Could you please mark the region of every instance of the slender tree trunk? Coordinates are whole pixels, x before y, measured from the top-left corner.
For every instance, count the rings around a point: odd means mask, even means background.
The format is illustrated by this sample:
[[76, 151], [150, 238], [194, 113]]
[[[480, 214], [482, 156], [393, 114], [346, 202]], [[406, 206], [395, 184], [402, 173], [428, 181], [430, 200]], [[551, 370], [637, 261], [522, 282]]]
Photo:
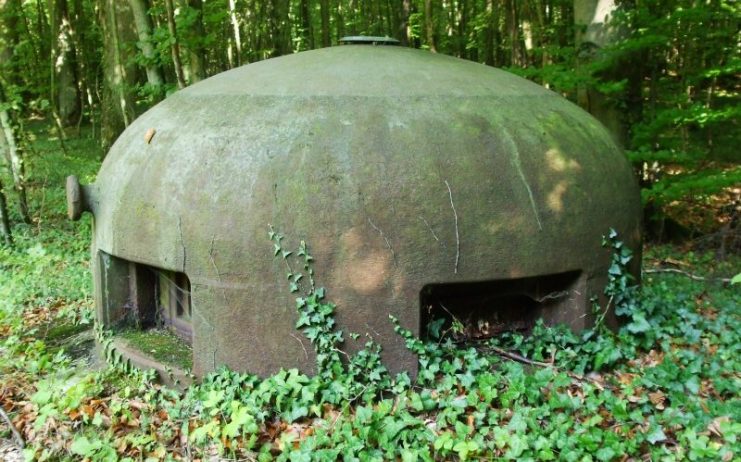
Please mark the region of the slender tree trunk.
[[322, 47], [327, 47], [331, 46], [330, 31], [330, 13], [329, 0], [320, 0], [321, 31], [322, 43]]
[[4, 243], [8, 246], [12, 246], [13, 242], [7, 205], [7, 201], [1, 180], [0, 183], [0, 233], [2, 236]]
[[21, 14], [21, 4], [20, 0], [0, 0], [0, 77], [7, 82], [15, 83], [17, 70], [11, 61], [13, 56], [13, 49], [18, 46], [19, 41], [18, 32], [18, 15]]
[[118, 136], [136, 117], [133, 94], [137, 82], [136, 75], [136, 67], [128, 54], [130, 49], [123, 45], [135, 41], [137, 36], [134, 30], [132, 13], [128, 2], [117, 0], [100, 0], [100, 22], [104, 39], [103, 74], [104, 79], [101, 103], [101, 144], [105, 151], [110, 147]]
[[309, 0], [300, 0], [301, 31], [302, 43], [302, 50], [310, 49], [314, 49], [315, 47], [311, 24], [311, 18]]
[[236, 11], [236, 0], [229, 0], [229, 15], [232, 28], [233, 37], [235, 49], [234, 58], [237, 66], [240, 66], [242, 63], [242, 42], [240, 28], [240, 23]]
[[188, 32], [190, 40], [184, 43], [191, 43], [187, 46], [188, 52], [188, 67], [191, 84], [202, 80], [206, 78], [205, 50], [201, 42], [206, 36], [203, 24], [203, 0], [187, 0], [187, 6], [196, 12], [196, 18], [192, 30]]
[[139, 44], [142, 54], [146, 61], [145, 66], [148, 84], [149, 84], [159, 100], [161, 94], [164, 82], [160, 69], [156, 62], [156, 58], [155, 49], [151, 39], [152, 31], [151, 21], [148, 12], [148, 6], [145, 0], [129, 0], [139, 40]]
[[[7, 106], [8, 98], [5, 91], [6, 85], [16, 81], [18, 71], [11, 60], [14, 47], [18, 45], [17, 28], [17, 15], [20, 11], [20, 2], [13, 0], [0, 0], [0, 128], [5, 142], [0, 144], [12, 175], [20, 212], [23, 219], [27, 224], [31, 222], [27, 203], [22, 152], [16, 142], [17, 138], [11, 119], [10, 111]], [[7, 209], [3, 214], [7, 218]]]
[[281, 56], [292, 52], [289, 22], [289, 0], [274, 0], [270, 5], [268, 16], [271, 37], [273, 46], [271, 55], [272, 57]]
[[37, 13], [36, 16], [36, 26], [37, 32], [40, 42], [40, 55], [46, 59], [46, 57], [50, 56], [50, 51], [49, 47], [50, 43], [49, 40], [45, 40], [49, 37], [49, 25], [47, 21], [47, 13], [42, 0], [36, 0]]
[[424, 6], [425, 10], [424, 14], [425, 20], [425, 25], [426, 39], [428, 47], [431, 52], [436, 53], [437, 51], [435, 42], [434, 31], [434, 24], [433, 11], [432, 0], [424, 0]]
[[66, 128], [75, 124], [79, 118], [80, 104], [79, 90], [77, 84], [77, 77], [75, 73], [75, 51], [72, 38], [72, 25], [68, 11], [68, 5], [66, 0], [49, 0], [48, 5], [50, 16], [51, 61], [50, 88], [53, 114], [59, 125]]
[[166, 12], [168, 28], [171, 38], [171, 52], [178, 88], [183, 89], [186, 85], [184, 76], [182, 63], [180, 57], [180, 50], [178, 37], [174, 17], [174, 8], [172, 0], [164, 0], [166, 8]]
[[458, 13], [459, 21], [458, 26], [459, 34], [458, 32], [459, 48], [458, 53], [460, 57], [465, 59], [468, 58], [467, 41], [468, 13], [467, 4], [466, 0], [458, 0]]
[[[576, 32], [575, 40], [580, 59], [577, 65], [584, 67], [599, 57], [600, 49], [616, 41], [619, 37], [619, 31], [609, 25], [610, 18], [618, 8], [615, 0], [574, 0], [574, 20]], [[623, 114], [609, 97], [592, 86], [583, 86], [578, 89], [577, 100], [580, 106], [592, 114], [606, 126], [612, 135], [614, 140], [624, 147], [627, 143], [628, 133]], [[619, 80], [618, 69], [612, 69], [603, 73], [603, 77], [613, 80]]]
[[498, 22], [494, 12], [494, 0], [486, 0], [485, 9], [485, 25], [483, 41], [484, 63], [491, 66], [495, 65], [495, 50], [497, 45], [495, 39], [496, 30], [498, 27]]
[[25, 170], [22, 151], [16, 141], [17, 139], [14, 126], [13, 126], [9, 112], [5, 107], [5, 92], [0, 81], [0, 127], [2, 129], [6, 147], [6, 158], [11, 171], [14, 183], [14, 188], [18, 197], [18, 204], [21, 216], [26, 223], [31, 223], [31, 220], [28, 207], [25, 183]]
[[82, 0], [74, 0], [73, 8], [70, 14], [71, 21], [73, 25], [72, 29], [73, 33], [73, 41], [76, 53], [76, 73], [78, 80], [80, 103], [80, 116], [78, 119], [78, 136], [85, 110], [85, 103], [90, 109], [90, 120], [93, 120], [94, 107], [96, 103], [94, 91], [91, 87], [91, 82], [95, 80], [95, 73], [96, 65], [91, 61], [95, 55], [95, 43], [89, 36], [89, 30], [93, 21], [86, 14]]
[[401, 7], [399, 11], [399, 21], [398, 38], [400, 41], [402, 46], [409, 46], [409, 36], [408, 32], [409, 24], [409, 19], [411, 11], [411, 0], [401, 0]]

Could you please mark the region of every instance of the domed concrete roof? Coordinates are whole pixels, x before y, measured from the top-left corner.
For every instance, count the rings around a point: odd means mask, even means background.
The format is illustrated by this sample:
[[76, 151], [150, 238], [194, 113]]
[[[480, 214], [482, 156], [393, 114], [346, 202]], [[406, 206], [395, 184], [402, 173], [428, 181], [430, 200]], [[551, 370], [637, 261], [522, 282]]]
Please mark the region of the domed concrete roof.
[[[270, 59], [222, 73], [176, 93], [138, 118], [112, 146], [94, 185], [95, 249], [131, 261], [188, 274], [192, 285], [195, 369], [200, 373], [221, 364], [262, 373], [307, 363], [302, 346], [291, 336], [295, 321], [294, 296], [286, 291], [284, 268], [274, 263], [267, 230], [270, 223], [286, 235], [287, 246], [305, 239], [315, 257], [317, 283], [327, 287], [329, 298], [337, 303], [339, 327], [373, 335], [398, 362], [394, 368], [413, 367], [413, 360], [387, 323], [389, 312], [416, 333], [420, 327], [420, 291], [428, 284], [498, 280], [579, 271], [590, 294], [599, 295], [610, 255], [600, 247], [601, 236], [614, 227], [634, 247], [639, 241], [639, 193], [628, 162], [596, 119], [555, 93], [509, 73], [486, 66], [424, 51], [388, 46], [346, 45]], [[584, 322], [581, 310], [555, 316], [577, 326]]]

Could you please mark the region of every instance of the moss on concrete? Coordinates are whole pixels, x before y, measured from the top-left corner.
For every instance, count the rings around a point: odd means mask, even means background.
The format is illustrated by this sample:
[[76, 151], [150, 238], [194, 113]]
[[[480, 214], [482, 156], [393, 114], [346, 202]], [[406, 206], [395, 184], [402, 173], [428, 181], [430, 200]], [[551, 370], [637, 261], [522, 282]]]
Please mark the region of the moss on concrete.
[[192, 348], [179, 337], [167, 330], [163, 329], [155, 329], [143, 330], [131, 329], [117, 333], [116, 336], [122, 338], [130, 346], [140, 351], [146, 355], [161, 363], [187, 370], [192, 369]]

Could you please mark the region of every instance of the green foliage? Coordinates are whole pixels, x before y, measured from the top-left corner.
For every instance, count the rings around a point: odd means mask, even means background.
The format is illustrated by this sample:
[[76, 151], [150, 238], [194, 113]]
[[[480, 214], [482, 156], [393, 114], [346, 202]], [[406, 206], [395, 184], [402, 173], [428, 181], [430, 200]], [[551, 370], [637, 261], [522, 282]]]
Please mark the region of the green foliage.
[[[741, 344], [739, 292], [693, 282], [677, 274], [646, 281], [641, 292], [633, 288], [627, 268], [632, 255], [611, 231], [604, 242], [613, 255], [606, 296], [627, 321], [621, 330], [613, 334], [601, 323], [604, 306], [595, 310], [596, 329], [578, 335], [559, 327], [537, 326], [531, 337], [509, 336], [472, 348], [462, 348], [444, 337], [425, 343], [392, 320], [398, 333], [419, 357], [419, 373], [414, 380], [404, 373], [389, 377], [372, 342], [353, 356], [341, 352], [343, 336], [333, 323], [334, 307], [313, 281], [312, 258], [305, 243], [286, 251], [282, 235], [270, 230], [277, 260], [286, 268], [287, 288], [297, 294], [297, 326], [314, 348], [317, 375], [308, 376], [292, 368], [264, 379], [223, 369], [208, 375], [183, 394], [152, 384], [152, 376], [121, 367], [79, 375], [62, 353], [51, 359], [40, 341], [27, 345], [18, 338], [8, 338], [3, 346], [14, 360], [0, 359], [3, 381], [23, 371], [35, 377], [34, 391], [26, 398], [33, 408], [38, 435], [28, 453], [43, 460], [60, 456], [59, 446], [73, 455], [98, 460], [127, 457], [185, 456], [185, 446], [193, 457], [220, 454], [224, 457], [263, 460], [392, 460], [616, 460], [624, 454], [662, 459], [721, 459], [739, 452], [738, 391], [741, 366], [736, 353]], [[503, 349], [552, 366], [528, 366], [496, 353]], [[61, 429], [74, 425], [78, 434], [66, 439], [46, 425], [52, 419]]]
[[629, 155], [642, 174], [645, 186], [643, 194], [644, 201], [662, 205], [673, 201], [708, 196], [741, 181], [735, 144], [741, 135], [736, 121], [739, 116], [739, 93], [735, 81], [741, 62], [737, 47], [737, 28], [740, 11], [735, 2], [716, 0], [708, 2], [653, 0], [628, 6], [627, 1], [616, 20], [632, 33], [610, 50], [605, 57], [609, 62], [633, 62], [633, 92], [640, 95], [626, 111], [631, 123], [631, 143]]

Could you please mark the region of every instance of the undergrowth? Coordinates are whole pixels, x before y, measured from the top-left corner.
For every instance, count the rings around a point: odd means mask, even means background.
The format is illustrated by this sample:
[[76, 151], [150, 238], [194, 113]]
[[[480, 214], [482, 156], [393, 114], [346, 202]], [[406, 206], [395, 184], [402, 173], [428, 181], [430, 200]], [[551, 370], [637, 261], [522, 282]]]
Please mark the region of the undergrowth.
[[[311, 377], [291, 368], [266, 378], [221, 369], [182, 392], [157, 385], [153, 374], [119, 366], [93, 371], [46, 338], [55, 323], [90, 322], [90, 290], [86, 265], [89, 224], [71, 225], [49, 210], [39, 217], [55, 224], [17, 229], [17, 247], [0, 251], [0, 404], [24, 439], [27, 459], [112, 461], [117, 460], [483, 460], [736, 460], [741, 452], [741, 409], [738, 392], [741, 381], [741, 330], [738, 286], [723, 285], [712, 278], [738, 273], [738, 257], [722, 268], [712, 259], [673, 252], [667, 247], [647, 252], [643, 265], [673, 261], [688, 265], [708, 278], [697, 282], [677, 273], [644, 275], [642, 289], [635, 288], [625, 268], [632, 256], [612, 232], [604, 242], [614, 256], [606, 298], [626, 323], [616, 333], [604, 327], [604, 306], [595, 306], [596, 328], [577, 334], [562, 327], [536, 325], [530, 337], [512, 334], [463, 347], [444, 335], [424, 342], [390, 319], [419, 360], [419, 375], [391, 374], [380, 359], [380, 347], [369, 339], [364, 349], [350, 356], [341, 350], [345, 336], [334, 324], [335, 307], [314, 279], [311, 254], [303, 241], [294, 249], [286, 247], [281, 233], [269, 231], [277, 259], [286, 267], [287, 289], [296, 294], [297, 327], [314, 346], [317, 373]], [[13, 438], [6, 425], [0, 422], [0, 437]], [[47, 190], [47, 203], [62, 201]]]

